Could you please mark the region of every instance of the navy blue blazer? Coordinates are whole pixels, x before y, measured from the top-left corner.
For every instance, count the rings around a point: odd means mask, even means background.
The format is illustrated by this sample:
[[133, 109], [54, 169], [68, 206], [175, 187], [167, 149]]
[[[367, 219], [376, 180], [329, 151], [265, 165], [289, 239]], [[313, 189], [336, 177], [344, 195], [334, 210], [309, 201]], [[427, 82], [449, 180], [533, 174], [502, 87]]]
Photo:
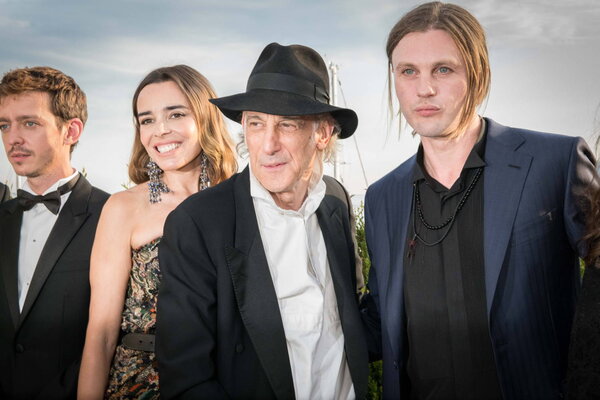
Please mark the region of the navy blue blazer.
[[[584, 218], [581, 208], [582, 196], [595, 175], [594, 158], [584, 139], [506, 127], [486, 118], [488, 129], [485, 154], [484, 185], [484, 245], [486, 298], [490, 333], [502, 392], [504, 399], [542, 398], [546, 399], [561, 398], [563, 391], [569, 338], [579, 284], [579, 270], [578, 255], [585, 253], [585, 247], [579, 240], [583, 232]], [[384, 398], [405, 398], [410, 388], [405, 369], [407, 350], [403, 286], [403, 257], [412, 201], [412, 172], [417, 160], [415, 155], [368, 188], [365, 202], [366, 236], [372, 263], [368, 285], [370, 293], [363, 301], [372, 307], [364, 313], [371, 328], [370, 351], [383, 357], [383, 384]]]

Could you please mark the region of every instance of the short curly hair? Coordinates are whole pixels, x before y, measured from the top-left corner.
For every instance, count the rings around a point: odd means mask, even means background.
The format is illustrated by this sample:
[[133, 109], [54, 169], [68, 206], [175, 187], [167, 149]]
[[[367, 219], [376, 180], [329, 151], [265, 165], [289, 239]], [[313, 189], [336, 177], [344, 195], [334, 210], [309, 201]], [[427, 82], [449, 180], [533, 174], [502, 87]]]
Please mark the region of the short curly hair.
[[[60, 71], [50, 67], [42, 66], [16, 69], [8, 72], [3, 76], [0, 82], [0, 101], [4, 98], [11, 95], [17, 95], [28, 92], [37, 92], [48, 93], [50, 102], [50, 109], [59, 124], [63, 124], [74, 118], [80, 119], [85, 126], [88, 117], [86, 95], [77, 84], [74, 79]], [[72, 144], [71, 151], [72, 151], [76, 144]]]

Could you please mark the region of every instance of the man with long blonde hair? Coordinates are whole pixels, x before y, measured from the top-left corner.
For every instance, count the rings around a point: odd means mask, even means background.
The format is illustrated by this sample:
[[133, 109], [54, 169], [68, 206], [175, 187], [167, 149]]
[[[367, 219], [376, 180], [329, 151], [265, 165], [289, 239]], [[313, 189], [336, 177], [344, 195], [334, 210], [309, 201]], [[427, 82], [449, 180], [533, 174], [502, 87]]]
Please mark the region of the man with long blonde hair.
[[478, 115], [477, 110], [487, 96], [491, 82], [484, 29], [470, 13], [457, 5], [434, 2], [419, 6], [402, 17], [388, 35], [387, 50], [390, 73], [401, 112], [421, 140], [418, 153], [370, 187], [366, 196], [366, 235], [372, 263], [365, 312], [372, 326], [371, 351], [383, 355], [383, 389], [385, 398], [440, 399], [488, 399], [561, 398], [563, 391], [569, 335], [579, 280], [578, 256], [586, 252], [580, 241], [583, 225], [580, 199], [595, 173], [593, 156], [583, 139], [506, 127]]

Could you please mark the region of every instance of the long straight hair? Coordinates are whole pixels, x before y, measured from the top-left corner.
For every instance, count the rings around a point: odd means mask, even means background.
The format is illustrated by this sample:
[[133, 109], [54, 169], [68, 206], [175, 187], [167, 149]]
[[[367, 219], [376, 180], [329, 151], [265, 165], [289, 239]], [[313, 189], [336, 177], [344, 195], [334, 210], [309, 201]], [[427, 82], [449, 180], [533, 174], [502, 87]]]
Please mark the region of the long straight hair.
[[417, 32], [425, 32], [429, 30], [442, 30], [450, 35], [462, 56], [466, 68], [467, 78], [467, 93], [456, 131], [452, 133], [450, 137], [455, 137], [465, 131], [478, 107], [484, 100], [489, 92], [491, 76], [485, 33], [482, 27], [473, 15], [463, 8], [454, 4], [437, 2], [430, 2], [421, 5], [404, 15], [391, 30], [388, 36], [386, 47], [386, 51], [388, 58], [388, 103], [393, 115], [392, 104], [392, 82], [393, 76], [392, 53], [403, 37], [410, 33]]

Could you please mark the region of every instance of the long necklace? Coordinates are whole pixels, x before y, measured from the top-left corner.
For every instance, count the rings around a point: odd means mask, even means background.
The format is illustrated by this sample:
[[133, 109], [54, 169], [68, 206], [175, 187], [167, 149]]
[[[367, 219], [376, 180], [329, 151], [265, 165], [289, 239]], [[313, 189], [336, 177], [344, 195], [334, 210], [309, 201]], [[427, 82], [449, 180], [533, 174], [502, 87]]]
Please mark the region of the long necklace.
[[[434, 246], [440, 243], [446, 238], [454, 223], [458, 214], [463, 207], [472, 192], [482, 173], [484, 167], [479, 167], [473, 179], [466, 190], [453, 213], [442, 223], [438, 225], [430, 225], [425, 219], [423, 212], [421, 203], [419, 186], [417, 182], [413, 183], [413, 229], [414, 235], [412, 239], [409, 243], [409, 256], [414, 255], [414, 247], [415, 249], [417, 239], [425, 245], [429, 247]], [[416, 220], [417, 214], [424, 228], [431, 230], [440, 230], [447, 226], [447, 228], [441, 238], [433, 242], [428, 242], [417, 233]]]

